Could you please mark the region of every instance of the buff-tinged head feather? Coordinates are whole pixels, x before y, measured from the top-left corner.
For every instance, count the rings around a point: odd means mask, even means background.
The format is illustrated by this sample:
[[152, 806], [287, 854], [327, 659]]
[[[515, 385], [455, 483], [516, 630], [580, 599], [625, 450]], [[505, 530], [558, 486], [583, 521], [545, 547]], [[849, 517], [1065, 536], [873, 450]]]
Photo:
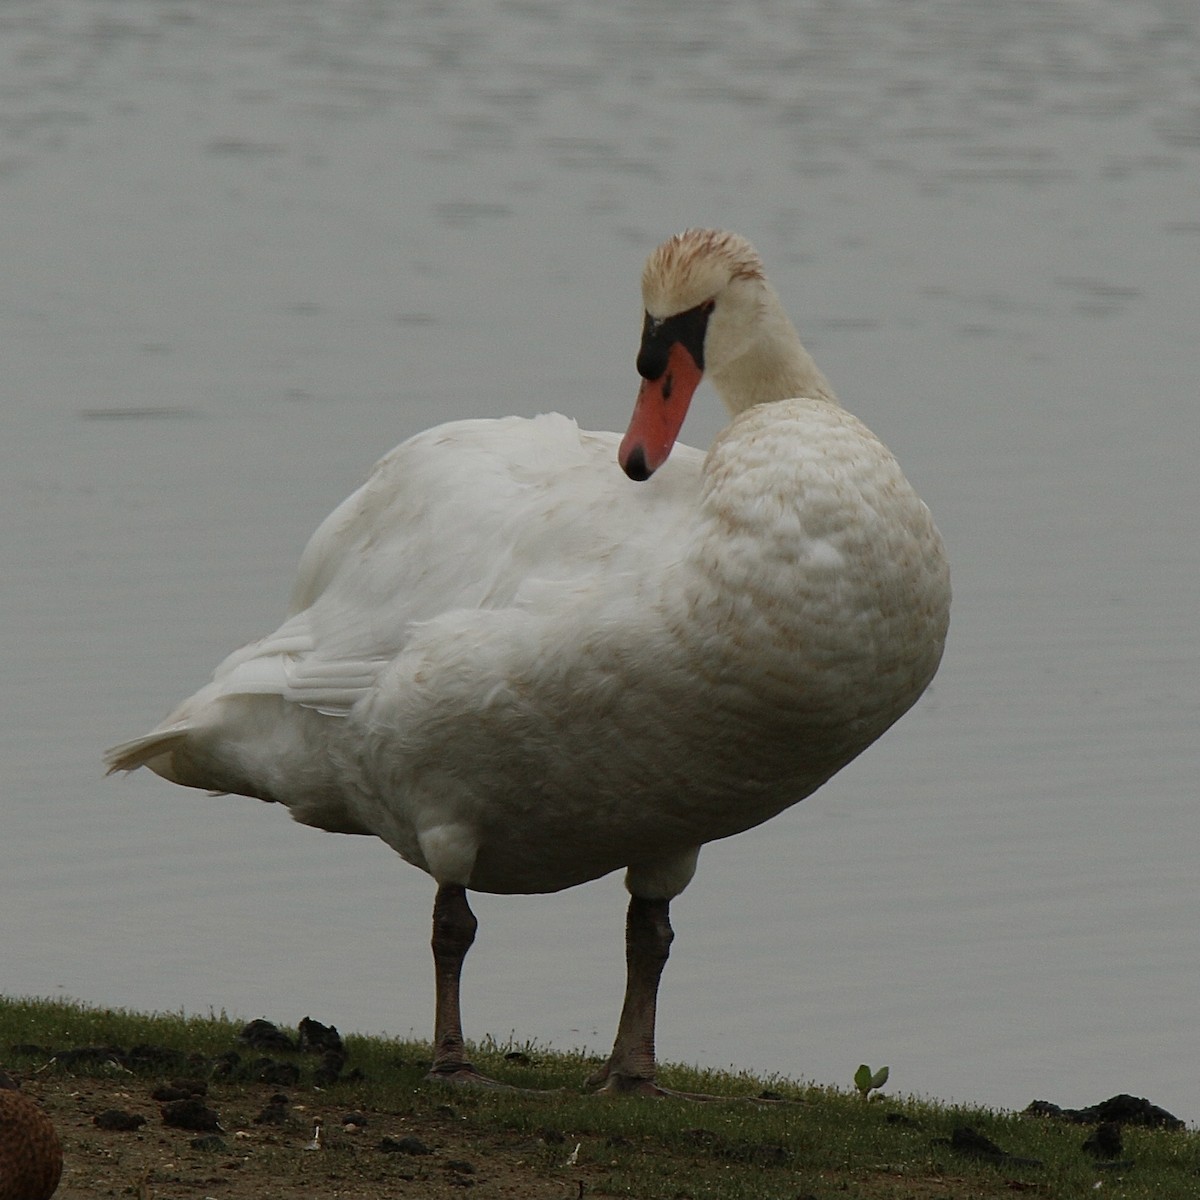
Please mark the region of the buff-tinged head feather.
[[761, 259], [749, 241], [737, 234], [713, 229], [689, 229], [671, 237], [651, 253], [644, 267], [642, 283], [645, 311], [656, 317], [667, 317], [690, 309], [711, 299], [734, 280], [763, 281], [764, 273]]

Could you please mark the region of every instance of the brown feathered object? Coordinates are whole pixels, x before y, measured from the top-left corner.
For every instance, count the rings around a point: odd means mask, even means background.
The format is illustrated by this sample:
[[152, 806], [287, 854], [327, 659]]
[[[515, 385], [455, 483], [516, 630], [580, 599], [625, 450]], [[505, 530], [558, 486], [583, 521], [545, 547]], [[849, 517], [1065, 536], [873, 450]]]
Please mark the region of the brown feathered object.
[[0, 1200], [48, 1200], [57, 1188], [63, 1168], [63, 1156], [61, 1142], [49, 1117], [34, 1100], [19, 1091], [0, 1088]]

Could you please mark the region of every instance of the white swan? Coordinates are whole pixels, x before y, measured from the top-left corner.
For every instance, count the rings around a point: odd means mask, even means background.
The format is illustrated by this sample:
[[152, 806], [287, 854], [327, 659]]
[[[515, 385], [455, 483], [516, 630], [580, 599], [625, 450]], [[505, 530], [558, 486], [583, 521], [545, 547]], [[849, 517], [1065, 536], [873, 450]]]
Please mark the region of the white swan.
[[[461, 966], [477, 927], [465, 891], [554, 892], [624, 867], [629, 891], [627, 989], [612, 1056], [594, 1079], [610, 1090], [654, 1092], [654, 1001], [671, 939], [668, 904], [691, 880], [702, 844], [755, 826], [808, 795], [880, 736], [925, 690], [941, 659], [951, 596], [943, 544], [928, 512], [883, 444], [841, 407], [800, 342], [748, 241], [730, 233], [691, 229], [656, 248], [643, 271], [645, 321], [637, 366], [643, 380], [627, 435], [584, 432], [563, 416], [463, 421], [434, 428], [398, 446], [319, 528], [303, 554], [288, 619], [275, 633], [232, 654], [206, 685], [151, 733], [108, 752], [109, 771], [147, 766], [171, 782], [283, 803], [298, 821], [331, 831], [376, 835], [437, 880], [433, 940], [437, 985], [434, 1078], [479, 1080], [464, 1053], [458, 1000]], [[708, 374], [733, 417], [707, 454], [673, 444], [702, 373]]]

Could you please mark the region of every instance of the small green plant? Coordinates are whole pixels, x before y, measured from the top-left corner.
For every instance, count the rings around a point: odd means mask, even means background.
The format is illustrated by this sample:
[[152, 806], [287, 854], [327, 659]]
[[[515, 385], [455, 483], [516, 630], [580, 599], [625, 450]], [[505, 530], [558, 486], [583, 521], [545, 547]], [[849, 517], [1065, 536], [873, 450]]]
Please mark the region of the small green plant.
[[882, 1087], [887, 1082], [889, 1075], [889, 1068], [885, 1066], [874, 1072], [865, 1064], [861, 1064], [853, 1077], [855, 1085], [864, 1101], [869, 1100], [871, 1091]]

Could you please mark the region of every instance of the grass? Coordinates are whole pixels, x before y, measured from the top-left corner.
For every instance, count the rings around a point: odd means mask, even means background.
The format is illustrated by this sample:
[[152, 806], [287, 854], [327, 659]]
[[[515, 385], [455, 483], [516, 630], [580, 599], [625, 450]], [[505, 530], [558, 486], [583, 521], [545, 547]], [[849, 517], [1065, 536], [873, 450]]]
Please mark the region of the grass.
[[[582, 1054], [488, 1044], [474, 1048], [473, 1059], [488, 1074], [518, 1087], [564, 1090], [545, 1094], [436, 1086], [423, 1082], [430, 1047], [416, 1042], [346, 1036], [347, 1068], [362, 1075], [317, 1089], [311, 1082], [315, 1057], [277, 1054], [301, 1066], [300, 1083], [286, 1087], [289, 1117], [286, 1126], [257, 1126], [253, 1118], [279, 1088], [243, 1076], [209, 1081], [208, 1104], [222, 1113], [222, 1147], [196, 1150], [190, 1132], [165, 1128], [150, 1092], [164, 1077], [212, 1074], [213, 1061], [237, 1049], [245, 1062], [260, 1056], [237, 1042], [242, 1023], [221, 1014], [202, 1018], [93, 1009], [67, 1002], [0, 998], [0, 1063], [46, 1106], [63, 1134], [68, 1167], [58, 1197], [133, 1196], [141, 1200], [181, 1195], [266, 1198], [440, 1196], [567, 1198], [624, 1196], [671, 1200], [778, 1200], [1000, 1198], [1024, 1192], [1059, 1198], [1107, 1196], [1142, 1200], [1193, 1200], [1200, 1192], [1200, 1134], [1125, 1128], [1122, 1161], [1131, 1165], [1103, 1167], [1080, 1149], [1091, 1130], [1061, 1121], [887, 1096], [866, 1101], [856, 1092], [677, 1066], [663, 1066], [660, 1077], [667, 1086], [729, 1097], [727, 1104], [602, 1098], [581, 1093], [579, 1084], [598, 1063]], [[180, 1060], [145, 1070], [96, 1059], [64, 1066], [47, 1052], [86, 1046], [132, 1047], [142, 1043], [177, 1052]], [[998, 1164], [967, 1156], [950, 1146], [955, 1131], [967, 1125], [1013, 1156]], [[137, 1133], [101, 1133], [91, 1122], [96, 1113], [113, 1106], [143, 1113], [148, 1123]], [[381, 1151], [382, 1138], [417, 1137], [432, 1153], [416, 1156]], [[305, 1153], [315, 1115], [326, 1119], [325, 1153]], [[340, 1117], [350, 1111], [367, 1114], [362, 1133], [344, 1132]], [[773, 1104], [752, 1101], [765, 1091], [781, 1099]]]

